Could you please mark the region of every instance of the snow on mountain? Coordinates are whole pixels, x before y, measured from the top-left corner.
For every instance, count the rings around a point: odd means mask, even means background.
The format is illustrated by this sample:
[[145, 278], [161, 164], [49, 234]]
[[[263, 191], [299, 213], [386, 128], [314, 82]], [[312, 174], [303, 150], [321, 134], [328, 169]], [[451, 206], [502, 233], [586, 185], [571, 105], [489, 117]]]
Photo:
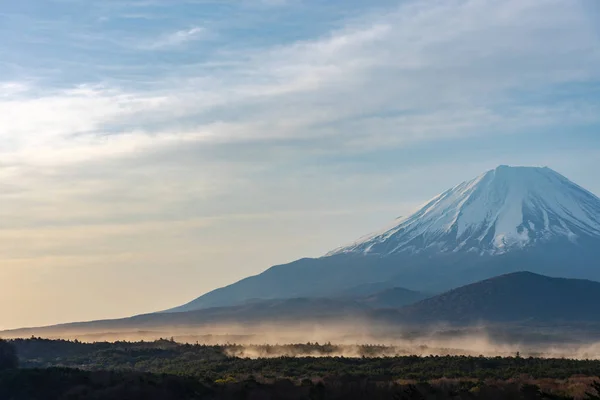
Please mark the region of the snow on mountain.
[[515, 249], [521, 249], [539, 242], [546, 242], [556, 239], [566, 239], [574, 243], [584, 236], [600, 238], [600, 199], [553, 170], [545, 168], [500, 166], [470, 181], [462, 183], [432, 199], [412, 215], [396, 221], [393, 227], [361, 239], [350, 245], [331, 251], [328, 256], [346, 253], [386, 256], [407, 252], [415, 253], [432, 252], [438, 253], [463, 251], [494, 255], [507, 253]]

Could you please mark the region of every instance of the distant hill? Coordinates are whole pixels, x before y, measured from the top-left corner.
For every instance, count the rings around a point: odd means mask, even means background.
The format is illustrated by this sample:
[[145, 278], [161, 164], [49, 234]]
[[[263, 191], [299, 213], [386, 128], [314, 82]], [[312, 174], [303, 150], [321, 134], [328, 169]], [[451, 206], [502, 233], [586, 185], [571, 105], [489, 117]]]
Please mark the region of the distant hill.
[[388, 289], [367, 297], [360, 299], [359, 302], [375, 309], [380, 308], [398, 308], [415, 303], [429, 297], [429, 295], [403, 288], [397, 287]]
[[527, 272], [517, 272], [489, 279], [461, 287], [403, 308], [400, 312], [402, 320], [416, 322], [449, 322], [455, 324], [475, 323], [480, 321], [493, 322], [524, 322], [583, 321], [600, 322], [600, 283], [587, 280], [554, 278]]
[[383, 282], [378, 282], [368, 283], [362, 284], [348, 288], [342, 290], [337, 292], [333, 292], [331, 297], [348, 298], [362, 298], [371, 296], [387, 290], [402, 286], [391, 280], [388, 280]]
[[256, 300], [243, 305], [226, 307], [215, 307], [194, 311], [170, 313], [156, 313], [139, 315], [127, 318], [72, 323], [56, 325], [47, 327], [29, 328], [0, 332], [0, 337], [28, 337], [32, 335], [44, 336], [67, 332], [86, 333], [109, 332], [125, 330], [136, 330], [174, 328], [187, 328], [220, 324], [256, 324], [273, 322], [282, 324], [306, 321], [322, 321], [337, 320], [366, 315], [369, 307], [354, 300], [344, 299], [310, 298], [295, 298], [291, 299], [265, 300], [260, 301]]
[[243, 305], [211, 308], [187, 312], [146, 314], [122, 319], [84, 322], [37, 328], [0, 332], [2, 337], [28, 337], [32, 335], [47, 336], [65, 332], [78, 333], [116, 332], [123, 330], [140, 331], [149, 329], [209, 327], [221, 324], [233, 324], [237, 326], [247, 326], [273, 323], [292, 327], [295, 323], [316, 322], [322, 325], [339, 322], [355, 323], [357, 328], [382, 327], [394, 330], [396, 326], [425, 327], [441, 323], [453, 326], [463, 326], [479, 324], [487, 326], [551, 326], [556, 323], [565, 323], [561, 326], [577, 326], [586, 332], [592, 327], [600, 327], [600, 283], [595, 281], [549, 277], [529, 272], [516, 272], [477, 282], [422, 300], [424, 294], [401, 288], [388, 289], [373, 295], [357, 298], [301, 298], [251, 301]]

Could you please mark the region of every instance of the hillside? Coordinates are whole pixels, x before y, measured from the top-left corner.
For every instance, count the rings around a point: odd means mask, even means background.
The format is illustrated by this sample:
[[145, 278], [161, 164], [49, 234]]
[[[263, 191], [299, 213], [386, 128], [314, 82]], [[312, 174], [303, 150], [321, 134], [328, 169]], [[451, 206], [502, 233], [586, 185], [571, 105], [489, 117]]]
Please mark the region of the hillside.
[[377, 309], [378, 308], [399, 308], [407, 305], [412, 304], [429, 297], [427, 294], [398, 287], [388, 289], [361, 299], [359, 303], [367, 305], [371, 308]]
[[[294, 331], [302, 324], [327, 330], [331, 326], [335, 332], [341, 322], [345, 326], [355, 326], [355, 331], [388, 335], [398, 333], [398, 328], [409, 326], [417, 331], [430, 325], [447, 324], [453, 326], [485, 326], [496, 332], [504, 331], [509, 337], [523, 326], [552, 328], [540, 337], [569, 330], [571, 337], [591, 334], [595, 336], [600, 326], [600, 283], [594, 281], [548, 277], [528, 272], [517, 272], [470, 284], [424, 300], [418, 301], [424, 294], [400, 288], [389, 289], [374, 295], [355, 299], [302, 298], [253, 301], [243, 305], [226, 307], [217, 307], [187, 312], [146, 314], [123, 319], [96, 321], [0, 332], [3, 337], [29, 337], [33, 335], [45, 337], [56, 335], [91, 334], [103, 332], [131, 332], [149, 330], [187, 332], [197, 332], [199, 328], [208, 329], [207, 333], [217, 333], [210, 330], [216, 326], [228, 326], [226, 334], [249, 334], [249, 327], [272, 336], [274, 325]], [[563, 324], [555, 332], [552, 327], [558, 323]]]
[[528, 272], [518, 272], [497, 277], [461, 287], [403, 308], [400, 312], [402, 320], [416, 322], [447, 322], [455, 324], [486, 322], [515, 322], [546, 323], [562, 321], [595, 322], [600, 321], [600, 283], [594, 281], [548, 277]]

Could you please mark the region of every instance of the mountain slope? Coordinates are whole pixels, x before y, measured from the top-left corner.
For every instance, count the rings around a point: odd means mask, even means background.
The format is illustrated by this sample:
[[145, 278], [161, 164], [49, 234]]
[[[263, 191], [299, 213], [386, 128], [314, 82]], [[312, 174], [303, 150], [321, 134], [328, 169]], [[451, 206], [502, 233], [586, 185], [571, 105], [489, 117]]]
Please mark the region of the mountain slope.
[[359, 300], [360, 303], [367, 305], [371, 308], [377, 309], [378, 308], [399, 308], [407, 305], [412, 304], [429, 297], [428, 295], [422, 293], [399, 287], [394, 287], [396, 288], [387, 289], [381, 292], [366, 297]]
[[218, 324], [236, 324], [293, 323], [341, 320], [345, 318], [354, 319], [362, 316], [367, 317], [370, 310], [369, 306], [349, 299], [305, 298], [291, 298], [274, 300], [252, 301], [247, 304], [227, 307], [216, 307], [186, 312], [156, 313], [139, 315], [127, 318], [71, 323], [52, 326], [11, 330], [0, 332], [3, 337], [26, 337], [34, 335], [38, 336], [116, 332], [124, 330], [136, 331], [158, 329], [193, 329], [199, 327], [214, 326]]
[[600, 280], [600, 199], [561, 175], [547, 168], [512, 167], [500, 166], [441, 194], [411, 215], [394, 223], [393, 227], [331, 252], [324, 257], [316, 259], [304, 259], [271, 268], [263, 273], [213, 291], [171, 311], [189, 311], [208, 307], [236, 305], [253, 298], [270, 299], [300, 297], [332, 297], [345, 291], [368, 290], [370, 286], [381, 288], [401, 287], [422, 292], [437, 293], [498, 275], [524, 270], [554, 276]]
[[402, 319], [407, 321], [429, 322], [474, 323], [482, 321], [499, 322], [537, 321], [541, 322], [564, 321], [600, 321], [600, 283], [587, 280], [553, 278], [528, 272], [518, 272], [493, 278], [458, 288], [406, 307], [401, 310]]

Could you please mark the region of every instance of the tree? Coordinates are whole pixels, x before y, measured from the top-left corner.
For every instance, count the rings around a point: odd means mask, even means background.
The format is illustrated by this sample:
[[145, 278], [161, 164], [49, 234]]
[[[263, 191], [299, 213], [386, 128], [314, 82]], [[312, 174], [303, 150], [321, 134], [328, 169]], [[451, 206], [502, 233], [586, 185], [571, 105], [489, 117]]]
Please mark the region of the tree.
[[15, 346], [13, 344], [1, 339], [0, 340], [0, 370], [13, 369], [18, 368], [18, 363], [19, 363], [17, 354]]

